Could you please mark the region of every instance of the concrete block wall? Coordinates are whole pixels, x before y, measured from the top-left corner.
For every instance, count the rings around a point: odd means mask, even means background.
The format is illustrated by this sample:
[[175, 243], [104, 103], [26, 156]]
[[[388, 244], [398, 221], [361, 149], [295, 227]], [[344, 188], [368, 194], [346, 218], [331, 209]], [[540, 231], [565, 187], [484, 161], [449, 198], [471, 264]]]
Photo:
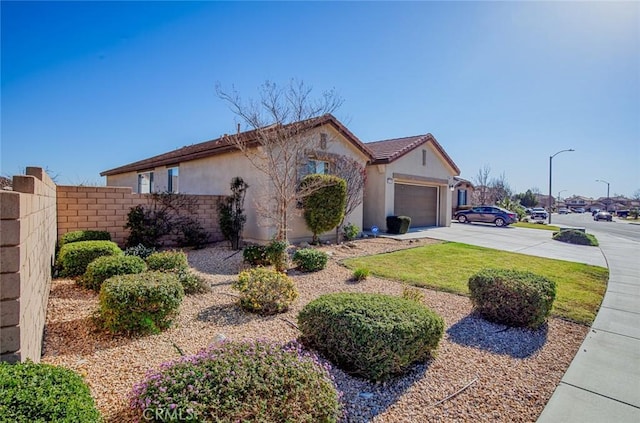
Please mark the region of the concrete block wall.
[[[58, 185], [57, 190], [58, 237], [68, 232], [78, 230], [102, 230], [110, 232], [113, 241], [123, 247], [130, 232], [124, 228], [127, 222], [127, 215], [132, 207], [139, 205], [148, 205], [150, 201], [150, 195], [132, 193], [131, 187], [99, 187], [65, 186]], [[218, 241], [223, 239], [218, 223], [217, 201], [221, 197], [212, 195], [191, 195], [196, 203], [196, 212], [193, 217], [202, 225], [212, 241]]]
[[47, 305], [51, 282], [51, 270], [54, 258], [57, 235], [56, 226], [56, 185], [42, 168], [28, 167], [24, 176], [13, 176], [13, 191], [0, 190], [0, 361], [23, 361], [28, 358], [36, 362], [40, 360]]

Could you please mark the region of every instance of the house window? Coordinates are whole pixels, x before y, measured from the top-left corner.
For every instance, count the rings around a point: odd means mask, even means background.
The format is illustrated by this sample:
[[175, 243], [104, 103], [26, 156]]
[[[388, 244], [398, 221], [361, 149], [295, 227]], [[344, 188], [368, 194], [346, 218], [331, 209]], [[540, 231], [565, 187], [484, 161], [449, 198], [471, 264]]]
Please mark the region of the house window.
[[320, 136], [320, 148], [324, 150], [326, 150], [327, 146], [327, 134], [325, 133], [321, 133]]
[[329, 162], [325, 161], [309, 159], [307, 168], [308, 174], [329, 174]]
[[153, 193], [153, 172], [146, 172], [138, 174], [138, 193], [143, 194]]
[[179, 180], [179, 170], [178, 166], [173, 168], [169, 168], [167, 172], [168, 176], [168, 178], [167, 191], [171, 193], [178, 193], [179, 191], [178, 178]]
[[422, 151], [422, 165], [425, 166], [426, 166], [427, 158], [427, 152], [424, 148]]
[[465, 189], [459, 189], [458, 191], [457, 206], [462, 206], [467, 205], [467, 190]]

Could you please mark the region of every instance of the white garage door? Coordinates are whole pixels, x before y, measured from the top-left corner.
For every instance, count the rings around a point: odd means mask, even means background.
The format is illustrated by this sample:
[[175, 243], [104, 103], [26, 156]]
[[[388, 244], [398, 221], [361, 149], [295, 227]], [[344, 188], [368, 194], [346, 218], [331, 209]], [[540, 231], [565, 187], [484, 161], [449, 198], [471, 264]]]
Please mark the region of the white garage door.
[[395, 183], [394, 213], [399, 216], [403, 215], [411, 217], [411, 227], [432, 226], [436, 226], [437, 222], [437, 187], [429, 187], [401, 184]]

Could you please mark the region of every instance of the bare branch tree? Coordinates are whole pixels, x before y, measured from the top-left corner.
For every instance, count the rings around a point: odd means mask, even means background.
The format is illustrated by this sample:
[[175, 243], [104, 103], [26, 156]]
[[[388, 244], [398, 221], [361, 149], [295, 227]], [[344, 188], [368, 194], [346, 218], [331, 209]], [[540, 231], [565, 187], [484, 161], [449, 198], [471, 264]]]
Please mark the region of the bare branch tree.
[[[309, 152], [315, 149], [319, 142], [316, 135], [308, 131], [312, 120], [333, 112], [344, 102], [333, 90], [323, 92], [320, 98], [311, 97], [312, 89], [300, 81], [291, 80], [288, 85], [281, 87], [272, 82], [266, 81], [259, 90], [259, 99], [245, 102], [234, 88], [229, 92], [223, 90], [219, 83], [216, 87], [217, 96], [227, 103], [232, 112], [241, 120], [250, 131], [226, 137], [227, 142], [237, 147], [257, 170], [265, 175], [265, 191], [258, 202], [257, 212], [275, 226], [277, 239], [286, 240], [292, 207], [309, 192], [298, 191], [300, 177], [307, 163]], [[314, 187], [308, 187], [307, 191], [311, 191]]]
[[476, 188], [474, 192], [475, 202], [480, 205], [488, 204], [490, 200], [489, 191], [490, 175], [491, 169], [488, 164], [484, 164], [482, 168], [479, 169], [474, 181], [476, 186]]
[[497, 204], [506, 198], [510, 198], [513, 192], [507, 180], [504, 171], [500, 176], [491, 180], [490, 184], [490, 197], [491, 203]]
[[366, 180], [366, 169], [356, 161], [346, 156], [339, 156], [334, 163], [334, 174], [345, 180], [347, 184], [347, 196], [344, 216], [341, 222], [336, 228], [336, 243], [340, 243], [340, 230], [345, 220], [363, 201], [363, 193]]

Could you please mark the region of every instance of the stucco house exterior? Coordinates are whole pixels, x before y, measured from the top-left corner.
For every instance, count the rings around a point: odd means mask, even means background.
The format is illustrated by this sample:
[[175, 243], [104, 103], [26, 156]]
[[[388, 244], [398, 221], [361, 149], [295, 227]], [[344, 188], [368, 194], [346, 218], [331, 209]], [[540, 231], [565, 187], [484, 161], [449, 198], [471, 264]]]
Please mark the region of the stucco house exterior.
[[[454, 176], [459, 174], [458, 168], [431, 134], [364, 144], [332, 115], [325, 115], [318, 118], [303, 122], [303, 133], [310, 146], [305, 150], [307, 162], [305, 172], [330, 173], [332, 160], [339, 156], [345, 156], [366, 167], [367, 177], [363, 203], [345, 218], [345, 223], [352, 223], [364, 229], [378, 226], [383, 232], [386, 228], [386, 216], [396, 214], [410, 215], [414, 221], [411, 226], [446, 226], [450, 224], [451, 196], [448, 188]], [[247, 241], [262, 242], [270, 240], [275, 234], [275, 229], [255, 210], [268, 192], [268, 186], [265, 182], [266, 175], [255, 168], [238, 148], [224, 137], [184, 147], [172, 151], [102, 172], [100, 176], [106, 176], [108, 186], [131, 187], [135, 193], [166, 192], [177, 192], [189, 194], [230, 195], [230, 179], [240, 175], [249, 186], [245, 200], [245, 211], [247, 219], [243, 236]], [[312, 235], [305, 225], [301, 210], [292, 210], [293, 217], [287, 238], [292, 242], [310, 239]], [[245, 138], [250, 145], [257, 136], [255, 130], [236, 134]], [[259, 148], [256, 142], [252, 148]]]
[[371, 142], [366, 144], [373, 154], [372, 160], [367, 168], [367, 179], [365, 187], [363, 227], [367, 229], [377, 225], [382, 231], [386, 226], [386, 217], [392, 215], [403, 215], [411, 217], [411, 227], [442, 226], [450, 226], [451, 220], [452, 199], [450, 189], [453, 184], [453, 178], [461, 173], [457, 166], [431, 134], [422, 135]]

